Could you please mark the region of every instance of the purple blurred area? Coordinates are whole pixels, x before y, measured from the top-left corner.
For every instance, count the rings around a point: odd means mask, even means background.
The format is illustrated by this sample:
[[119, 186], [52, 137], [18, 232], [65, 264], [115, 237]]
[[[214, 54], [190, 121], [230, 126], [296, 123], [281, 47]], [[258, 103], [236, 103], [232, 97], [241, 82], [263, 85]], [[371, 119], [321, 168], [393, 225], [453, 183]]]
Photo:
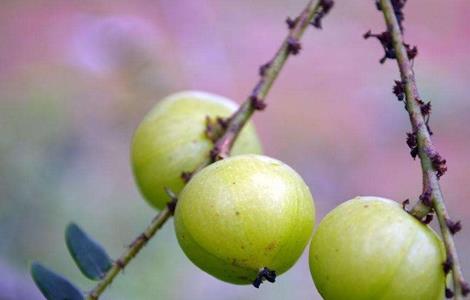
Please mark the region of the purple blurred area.
[[[115, 258], [139, 231], [143, 230], [155, 213], [141, 198], [134, 184], [129, 161], [129, 145], [133, 131], [147, 111], [161, 98], [178, 90], [195, 89], [221, 94], [242, 103], [258, 79], [258, 67], [272, 57], [286, 33], [285, 18], [299, 13], [306, 1], [250, 0], [68, 1], [3, 0], [0, 9], [0, 237], [0, 299], [41, 299], [28, 275], [29, 264], [36, 259], [70, 278], [86, 291], [94, 284], [82, 278], [67, 253], [63, 240], [63, 230], [68, 222], [75, 221], [104, 244]], [[384, 52], [376, 40], [364, 40], [361, 35], [370, 29], [377, 33], [384, 29], [383, 20], [372, 1], [339, 1], [323, 22], [323, 30], [309, 28], [303, 40], [300, 55], [290, 58], [268, 97], [268, 108], [254, 117], [266, 154], [286, 162], [300, 173], [311, 188], [317, 207], [317, 222], [336, 205], [357, 195], [376, 195], [401, 201], [418, 198], [421, 188], [420, 164], [411, 158], [404, 139], [410, 127], [407, 113], [392, 93], [393, 82], [399, 75], [395, 61], [378, 64]], [[470, 276], [470, 242], [468, 238], [470, 225], [470, 128], [469, 124], [470, 42], [470, 2], [465, 0], [448, 1], [409, 1], [405, 9], [405, 40], [420, 49], [414, 65], [422, 98], [434, 105], [431, 120], [434, 143], [448, 162], [449, 171], [440, 181], [451, 216], [462, 221], [464, 231], [455, 237], [465, 273]], [[306, 255], [274, 284], [265, 284], [258, 290], [251, 287], [230, 285], [214, 279], [191, 264], [178, 247], [171, 223], [165, 228], [114, 283], [102, 299], [222, 299], [279, 299], [319, 299], [308, 270]]]

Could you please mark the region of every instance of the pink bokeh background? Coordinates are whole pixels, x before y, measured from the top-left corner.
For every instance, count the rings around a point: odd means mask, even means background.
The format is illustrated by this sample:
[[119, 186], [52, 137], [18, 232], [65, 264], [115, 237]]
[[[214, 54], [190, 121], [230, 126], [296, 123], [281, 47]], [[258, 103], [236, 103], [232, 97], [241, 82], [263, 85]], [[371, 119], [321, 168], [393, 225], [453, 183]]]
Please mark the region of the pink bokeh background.
[[[241, 103], [255, 85], [259, 66], [271, 58], [286, 34], [285, 17], [296, 15], [305, 5], [304, 1], [193, 0], [125, 1], [7, 1], [0, 8], [0, 235], [0, 299], [41, 299], [28, 274], [29, 262], [38, 260], [72, 279], [85, 291], [94, 284], [82, 278], [68, 255], [63, 242], [63, 231], [68, 221], [76, 221], [105, 245], [114, 258], [147, 225], [155, 213], [141, 198], [134, 184], [129, 161], [129, 144], [133, 131], [145, 113], [161, 98], [178, 90], [195, 89], [221, 94]], [[396, 62], [377, 63], [384, 53], [378, 42], [361, 38], [368, 29], [377, 32], [384, 30], [383, 19], [372, 1], [338, 1], [323, 23], [324, 30], [308, 29], [303, 40], [301, 54], [290, 58], [268, 97], [268, 108], [254, 117], [266, 154], [286, 162], [300, 173], [312, 190], [317, 205], [317, 222], [336, 205], [357, 195], [377, 195], [401, 201], [407, 198], [416, 199], [422, 189], [419, 163], [411, 159], [404, 139], [410, 127], [406, 112], [391, 92], [393, 81], [399, 78]], [[470, 80], [470, 2], [465, 0], [449, 1], [409, 1], [405, 9], [405, 40], [420, 50], [414, 64], [421, 97], [433, 103], [431, 122], [434, 143], [448, 162], [448, 172], [440, 181], [451, 216], [462, 221], [464, 230], [455, 237], [465, 273], [469, 271], [470, 185], [470, 138], [468, 88]], [[311, 280], [305, 256], [273, 285], [265, 284], [260, 289], [223, 283], [200, 271], [187, 260], [177, 245], [172, 225], [168, 224], [104, 295], [102, 299], [221, 299], [280, 299], [320, 299]]]

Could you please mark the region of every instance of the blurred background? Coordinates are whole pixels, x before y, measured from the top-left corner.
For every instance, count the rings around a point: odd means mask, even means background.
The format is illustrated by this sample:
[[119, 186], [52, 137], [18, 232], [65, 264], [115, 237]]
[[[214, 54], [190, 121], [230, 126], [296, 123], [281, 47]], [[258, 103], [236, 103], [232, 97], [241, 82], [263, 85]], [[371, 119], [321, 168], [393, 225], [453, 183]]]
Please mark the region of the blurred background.
[[[113, 257], [117, 257], [134, 237], [145, 228], [156, 212], [143, 201], [134, 184], [129, 161], [129, 144], [134, 130], [146, 112], [161, 98], [179, 90], [198, 89], [221, 94], [241, 103], [258, 80], [258, 66], [270, 59], [286, 34], [285, 17], [297, 15], [307, 1], [253, 0], [66, 1], [3, 0], [0, 9], [0, 279], [0, 300], [41, 299], [28, 274], [30, 261], [37, 260], [70, 278], [86, 291], [94, 284], [82, 277], [69, 256], [63, 238], [67, 222], [75, 221], [105, 246]], [[384, 30], [382, 17], [372, 1], [339, 1], [324, 21], [324, 30], [308, 29], [303, 41], [301, 54], [289, 60], [268, 97], [268, 109], [254, 117], [266, 154], [286, 162], [301, 174], [312, 190], [317, 205], [317, 222], [336, 205], [357, 195], [377, 195], [401, 201], [407, 198], [415, 199], [421, 193], [420, 163], [412, 160], [405, 142], [405, 133], [410, 128], [407, 114], [392, 92], [393, 80], [399, 78], [395, 62], [377, 63], [384, 53], [378, 42], [361, 38], [368, 29], [377, 32]], [[455, 237], [465, 272], [470, 277], [470, 201], [470, 159], [469, 95], [470, 54], [469, 0], [455, 0], [444, 5], [438, 0], [409, 1], [405, 9], [406, 41], [419, 47], [415, 69], [422, 98], [433, 102], [431, 125], [435, 133], [432, 140], [447, 160], [449, 171], [440, 181], [452, 218], [462, 220], [464, 231]], [[102, 299], [320, 299], [310, 278], [306, 255], [274, 284], [265, 284], [258, 290], [252, 287], [230, 285], [212, 278], [192, 265], [179, 248], [171, 221], [115, 281]]]

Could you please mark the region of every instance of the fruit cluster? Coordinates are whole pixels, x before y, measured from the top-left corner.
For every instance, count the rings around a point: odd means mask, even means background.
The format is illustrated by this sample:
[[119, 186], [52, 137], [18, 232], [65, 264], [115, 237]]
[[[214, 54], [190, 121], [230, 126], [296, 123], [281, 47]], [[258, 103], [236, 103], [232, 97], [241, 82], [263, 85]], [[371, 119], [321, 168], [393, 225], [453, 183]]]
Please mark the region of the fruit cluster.
[[[195, 265], [215, 277], [234, 284], [253, 284], [258, 287], [263, 280], [274, 281], [276, 276], [285, 272], [295, 264], [311, 239], [315, 221], [314, 201], [309, 189], [299, 174], [281, 161], [261, 155], [261, 147], [253, 125], [249, 124], [243, 129], [233, 147], [230, 158], [218, 161], [197, 172], [186, 185], [182, 174], [193, 171], [206, 160], [213, 145], [211, 126], [223, 125], [225, 119], [238, 107], [228, 99], [208, 93], [190, 91], [175, 94], [160, 101], [144, 119], [134, 134], [131, 152], [133, 169], [138, 187], [148, 203], [160, 210], [170, 201], [164, 190], [169, 188], [179, 196], [174, 214], [175, 231], [182, 250]], [[335, 208], [320, 223], [311, 241], [309, 259], [311, 274], [319, 292], [326, 300], [406, 299], [442, 299], [445, 285], [445, 275], [441, 265], [445, 255], [442, 243], [433, 230], [410, 215], [395, 201], [377, 197], [356, 197]]]

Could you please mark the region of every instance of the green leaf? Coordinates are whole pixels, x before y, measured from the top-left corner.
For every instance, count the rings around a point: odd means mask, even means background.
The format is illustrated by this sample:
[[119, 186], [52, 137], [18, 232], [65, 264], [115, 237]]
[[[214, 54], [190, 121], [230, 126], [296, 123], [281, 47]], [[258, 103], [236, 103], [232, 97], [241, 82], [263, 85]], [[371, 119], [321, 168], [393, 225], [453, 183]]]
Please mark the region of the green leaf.
[[34, 281], [46, 299], [51, 300], [83, 300], [84, 298], [80, 290], [74, 285], [65, 278], [58, 274], [57, 274], [38, 263], [34, 262], [31, 266], [31, 275]]
[[112, 261], [102, 246], [88, 236], [78, 225], [72, 223], [67, 226], [65, 234], [66, 243], [69, 251], [77, 265], [83, 274], [90, 279], [95, 280], [100, 280], [112, 266]]

